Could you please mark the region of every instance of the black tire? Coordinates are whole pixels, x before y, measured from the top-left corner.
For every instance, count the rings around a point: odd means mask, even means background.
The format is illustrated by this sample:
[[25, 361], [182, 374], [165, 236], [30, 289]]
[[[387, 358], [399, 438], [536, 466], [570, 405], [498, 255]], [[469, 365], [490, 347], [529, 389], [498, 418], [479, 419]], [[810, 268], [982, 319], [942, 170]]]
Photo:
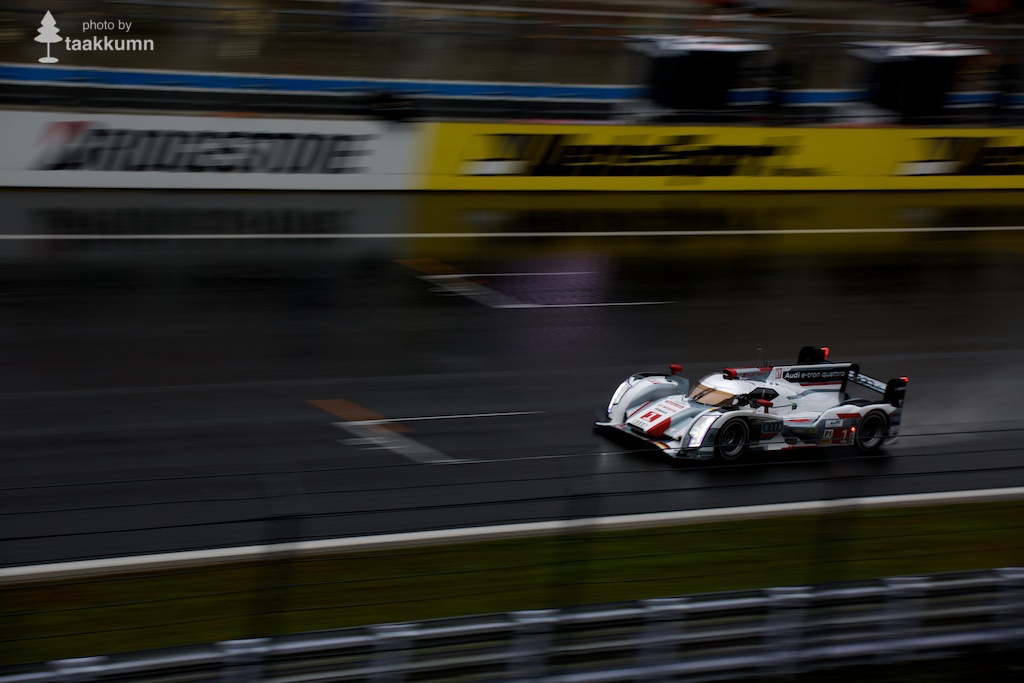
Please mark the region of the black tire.
[[862, 452], [869, 453], [878, 451], [888, 435], [889, 428], [888, 419], [884, 413], [877, 411], [872, 411], [862, 418], [857, 428], [854, 440], [856, 448]]
[[717, 433], [715, 441], [715, 454], [718, 459], [728, 462], [737, 462], [746, 454], [749, 444], [749, 427], [746, 422], [741, 419], [731, 419]]

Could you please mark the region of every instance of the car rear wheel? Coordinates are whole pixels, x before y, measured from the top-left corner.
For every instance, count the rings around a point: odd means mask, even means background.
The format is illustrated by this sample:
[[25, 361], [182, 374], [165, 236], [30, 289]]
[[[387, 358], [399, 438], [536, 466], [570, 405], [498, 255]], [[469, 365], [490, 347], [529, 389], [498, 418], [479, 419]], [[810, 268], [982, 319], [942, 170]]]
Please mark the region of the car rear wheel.
[[857, 428], [854, 441], [857, 448], [863, 452], [873, 452], [878, 450], [882, 445], [888, 433], [888, 420], [883, 413], [875, 411], [867, 414], [860, 422]]
[[742, 419], [733, 419], [727, 423], [718, 431], [715, 442], [715, 453], [718, 458], [724, 461], [733, 462], [740, 460], [746, 453], [748, 449], [749, 427]]

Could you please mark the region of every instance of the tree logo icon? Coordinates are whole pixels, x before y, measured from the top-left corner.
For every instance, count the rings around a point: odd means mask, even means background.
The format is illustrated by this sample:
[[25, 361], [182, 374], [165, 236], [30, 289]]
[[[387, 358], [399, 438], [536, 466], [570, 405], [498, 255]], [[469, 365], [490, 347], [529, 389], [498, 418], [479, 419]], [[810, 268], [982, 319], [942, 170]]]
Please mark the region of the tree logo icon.
[[35, 42], [45, 43], [47, 47], [47, 56], [39, 58], [38, 62], [45, 63], [58, 63], [58, 58], [50, 56], [50, 44], [63, 41], [63, 38], [58, 35], [59, 30], [56, 26], [56, 22], [51, 13], [47, 11], [38, 30], [39, 35], [34, 38]]

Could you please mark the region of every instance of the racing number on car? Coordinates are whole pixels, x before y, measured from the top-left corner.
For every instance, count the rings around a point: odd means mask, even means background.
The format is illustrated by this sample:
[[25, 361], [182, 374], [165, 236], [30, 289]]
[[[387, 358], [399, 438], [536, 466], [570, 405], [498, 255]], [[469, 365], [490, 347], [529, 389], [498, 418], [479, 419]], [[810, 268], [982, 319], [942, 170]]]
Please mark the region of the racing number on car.
[[661, 417], [662, 417], [661, 413], [653, 410], [649, 411], [640, 417], [640, 420], [647, 422], [652, 422]]
[[851, 439], [851, 428], [839, 428], [837, 429], [826, 429], [823, 434], [821, 445], [836, 445], [849, 443]]

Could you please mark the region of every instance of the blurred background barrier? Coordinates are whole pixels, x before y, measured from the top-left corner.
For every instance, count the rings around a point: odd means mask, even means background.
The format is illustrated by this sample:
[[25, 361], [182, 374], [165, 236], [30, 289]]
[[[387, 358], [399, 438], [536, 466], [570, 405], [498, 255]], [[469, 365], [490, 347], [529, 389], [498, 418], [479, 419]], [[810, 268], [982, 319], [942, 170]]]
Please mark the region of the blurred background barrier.
[[179, 189], [322, 190], [398, 190], [415, 189], [425, 131], [411, 125], [392, 128], [378, 120], [290, 120], [229, 117], [146, 116], [115, 114], [69, 114], [56, 112], [0, 111], [2, 160], [0, 164], [0, 186]]
[[437, 190], [554, 190], [581, 191], [694, 190], [781, 191], [804, 190], [863, 190], [1010, 189], [1024, 187], [1024, 137], [1005, 129], [941, 129], [876, 127], [779, 129], [774, 127], [718, 126], [633, 126], [436, 123], [430, 130], [426, 188]]
[[786, 677], [843, 666], [865, 675], [910, 663], [923, 672], [964, 670], [963, 657], [975, 652], [985, 659], [987, 672], [1010, 671], [1024, 634], [1024, 568], [1011, 568], [964, 574], [898, 577], [825, 586], [796, 586], [557, 609], [530, 610], [430, 622], [383, 624], [356, 629], [282, 637], [224, 641], [192, 648], [59, 660], [13, 672], [0, 671], [0, 683], [69, 683], [187, 679], [193, 681], [316, 681], [320, 680], [409, 681], [549, 681], [553, 683], [588, 683], [647, 680], [726, 680]]
[[647, 126], [490, 123], [420, 123], [371, 119], [266, 119], [247, 117], [160, 116], [42, 111], [0, 111], [0, 187], [273, 190], [673, 191], [684, 190], [753, 191], [919, 190], [1024, 189], [1024, 136], [1006, 129], [854, 127]]
[[[157, 47], [142, 53], [99, 51], [66, 53], [58, 68], [161, 70], [166, 89], [176, 79], [185, 95], [177, 98], [159, 88], [126, 90], [93, 73], [70, 74], [65, 84], [9, 83], [4, 95], [6, 103], [38, 101], [61, 106], [153, 106], [337, 114], [357, 113], [374, 90], [398, 91], [415, 100], [417, 111], [432, 117], [591, 118], [652, 115], [632, 99], [619, 98], [613, 109], [605, 97], [596, 98], [576, 90], [585, 87], [645, 88], [649, 83], [649, 63], [625, 47], [638, 36], [697, 34], [758, 41], [771, 47], [770, 57], [746, 63], [732, 75], [735, 84], [728, 107], [715, 110], [717, 118], [771, 117], [790, 122], [828, 120], [837, 112], [825, 91], [841, 91], [841, 103], [871, 92], [878, 66], [850, 54], [852, 42], [969, 43], [977, 52], [960, 60], [941, 112], [927, 111], [928, 122], [1020, 123], [1021, 102], [1022, 24], [1011, 6], [991, 20], [966, 8], [951, 21], [948, 8], [930, 4], [864, 6], [852, 0], [789, 0], [771, 11], [739, 12], [698, 1], [665, 4], [638, 2], [575, 5], [558, 8], [527, 2], [493, 5], [417, 2], [336, 2], [292, 0], [208, 4], [145, 0], [69, 4], [60, 7], [24, 0], [0, 14], [6, 40], [0, 43], [0, 62], [36, 65], [40, 45], [32, 41], [42, 11], [53, 10], [67, 39], [92, 35], [79, 29], [87, 21], [111, 17], [134, 24], [130, 35], [151, 36]], [[268, 77], [227, 92], [190, 87], [188, 73], [259, 74]], [[273, 75], [300, 75], [342, 79], [318, 93], [285, 94]], [[517, 86], [544, 83], [563, 86], [560, 94], [521, 96]], [[438, 93], [440, 81], [475, 86], [474, 94]]]
[[[794, 126], [804, 124], [893, 124], [901, 121], [900, 112], [865, 108], [870, 84], [857, 88], [781, 89], [763, 86], [731, 88], [725, 108], [714, 109], [657, 109], [647, 85], [597, 85], [286, 76], [197, 72], [148, 72], [139, 70], [21, 65], [0, 63], [0, 78], [7, 86], [0, 94], [0, 102], [9, 106], [57, 109], [155, 110], [189, 113], [216, 112], [341, 117], [373, 116], [387, 120], [459, 119], [539, 121], [561, 120], [624, 123], [660, 122], [669, 123], [709, 121]], [[1024, 110], [1024, 93], [996, 91], [941, 91], [940, 108], [904, 121], [932, 125], [1018, 125]], [[402, 115], [396, 118], [380, 108], [381, 97], [403, 105]]]

